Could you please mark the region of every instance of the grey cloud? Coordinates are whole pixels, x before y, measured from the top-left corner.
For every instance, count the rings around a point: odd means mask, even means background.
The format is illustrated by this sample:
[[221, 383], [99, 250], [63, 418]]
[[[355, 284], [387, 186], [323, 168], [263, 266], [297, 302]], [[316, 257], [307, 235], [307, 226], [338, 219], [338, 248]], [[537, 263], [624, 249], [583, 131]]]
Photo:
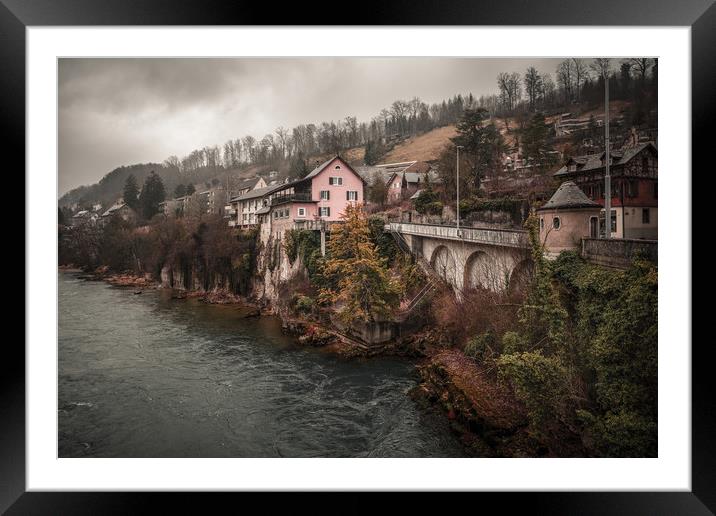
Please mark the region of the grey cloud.
[[458, 93], [489, 94], [496, 91], [496, 74], [502, 71], [523, 71], [531, 64], [544, 72], [553, 73], [559, 60], [555, 59], [449, 58], [319, 58], [153, 59], [61, 59], [58, 66], [59, 132], [59, 193], [80, 185], [95, 182], [116, 166], [140, 162], [160, 161], [173, 154], [181, 156], [200, 146], [217, 144], [249, 134], [259, 138], [281, 126], [288, 128], [303, 123], [338, 120], [351, 115], [365, 122], [396, 99], [417, 96], [428, 102], [436, 102]]

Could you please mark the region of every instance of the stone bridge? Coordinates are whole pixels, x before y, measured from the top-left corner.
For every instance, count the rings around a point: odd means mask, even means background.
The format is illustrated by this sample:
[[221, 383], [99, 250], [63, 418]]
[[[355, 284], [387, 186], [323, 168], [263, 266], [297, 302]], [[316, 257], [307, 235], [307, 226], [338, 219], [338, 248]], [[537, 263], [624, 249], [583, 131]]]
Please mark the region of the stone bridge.
[[527, 231], [479, 228], [462, 228], [458, 229], [454, 226], [448, 226], [406, 223], [391, 223], [386, 225], [385, 229], [394, 235], [405, 251], [410, 252], [452, 286], [458, 294], [466, 290], [480, 286], [495, 291], [518, 288], [528, 280], [533, 268]]

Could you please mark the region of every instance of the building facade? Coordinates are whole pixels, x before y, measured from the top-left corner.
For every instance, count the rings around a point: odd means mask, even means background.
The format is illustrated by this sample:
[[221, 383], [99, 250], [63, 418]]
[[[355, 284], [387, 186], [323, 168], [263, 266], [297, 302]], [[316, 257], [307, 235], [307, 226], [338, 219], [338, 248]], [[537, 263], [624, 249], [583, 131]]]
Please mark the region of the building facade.
[[[651, 142], [646, 142], [610, 151], [611, 201], [611, 236], [615, 238], [642, 239], [656, 240], [658, 236], [658, 158], [656, 146]], [[604, 181], [606, 166], [606, 153], [572, 157], [553, 176], [561, 181], [572, 181], [592, 200], [604, 207]]]
[[318, 166], [304, 178], [275, 187], [269, 194], [264, 205], [257, 215], [257, 222], [261, 224], [261, 233], [282, 239], [286, 230], [299, 228], [308, 229], [318, 229], [340, 221], [347, 205], [352, 204], [363, 204], [365, 200], [365, 180], [345, 161], [338, 155]]

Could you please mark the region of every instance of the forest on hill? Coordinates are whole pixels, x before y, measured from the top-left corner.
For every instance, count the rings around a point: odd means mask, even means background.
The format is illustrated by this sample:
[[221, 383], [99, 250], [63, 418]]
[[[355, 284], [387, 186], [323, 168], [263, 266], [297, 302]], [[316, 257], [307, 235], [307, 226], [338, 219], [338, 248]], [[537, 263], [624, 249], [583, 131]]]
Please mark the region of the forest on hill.
[[421, 159], [438, 158], [435, 151], [441, 147], [439, 138], [448, 146], [452, 132], [448, 127], [456, 125], [467, 109], [483, 108], [503, 133], [517, 134], [536, 113], [542, 114], [547, 122], [567, 111], [573, 116], [598, 109], [603, 103], [605, 77], [609, 82], [611, 100], [625, 102], [625, 125], [656, 128], [658, 60], [648, 58], [636, 58], [617, 60], [572, 58], [561, 61], [553, 73], [539, 71], [530, 66], [524, 73], [499, 73], [496, 78], [497, 93], [488, 95], [458, 94], [439, 102], [429, 104], [417, 97], [396, 100], [367, 121], [359, 121], [353, 115], [337, 121], [301, 124], [290, 129], [279, 127], [272, 133], [259, 138], [249, 135], [228, 140], [223, 144], [194, 149], [183, 157], [170, 156], [161, 163], [134, 164], [113, 169], [96, 184], [75, 188], [59, 199], [60, 207], [77, 203], [79, 209], [100, 201], [105, 207], [121, 196], [125, 181], [132, 173], [140, 184], [153, 171], [160, 175], [168, 193], [181, 184], [194, 184], [201, 188], [221, 183], [230, 186], [235, 179], [275, 169], [281, 177], [304, 175], [320, 158], [341, 152], [356, 164], [374, 164], [387, 159], [408, 160], [411, 153], [409, 139], [418, 140]]

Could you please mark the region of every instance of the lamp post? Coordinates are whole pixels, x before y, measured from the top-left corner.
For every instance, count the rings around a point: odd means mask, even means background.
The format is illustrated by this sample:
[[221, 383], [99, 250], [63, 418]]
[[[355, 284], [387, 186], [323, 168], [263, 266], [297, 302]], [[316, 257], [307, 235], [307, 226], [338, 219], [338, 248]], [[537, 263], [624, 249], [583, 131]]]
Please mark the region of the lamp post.
[[610, 166], [609, 124], [609, 80], [608, 73], [605, 73], [604, 77], [605, 85], [605, 159], [606, 163], [605, 168], [605, 195], [604, 199], [605, 213], [605, 238], [607, 239], [611, 238], [611, 189]]
[[459, 195], [459, 191], [460, 187], [459, 182], [460, 182], [459, 175], [459, 163], [460, 149], [464, 147], [457, 144], [456, 149], [457, 153], [456, 164], [456, 222], [457, 232], [458, 238], [460, 235], [460, 218]]

